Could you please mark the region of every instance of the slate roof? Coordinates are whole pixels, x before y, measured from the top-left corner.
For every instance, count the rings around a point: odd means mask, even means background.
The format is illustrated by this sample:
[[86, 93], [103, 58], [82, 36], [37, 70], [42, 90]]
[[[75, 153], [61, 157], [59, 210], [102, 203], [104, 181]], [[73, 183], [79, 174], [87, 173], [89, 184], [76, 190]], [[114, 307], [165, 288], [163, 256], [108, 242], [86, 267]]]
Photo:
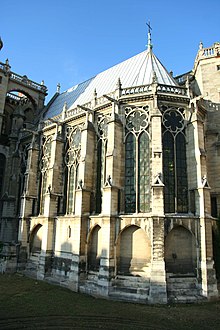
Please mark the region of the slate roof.
[[94, 96], [94, 89], [97, 93], [97, 97], [101, 97], [103, 94], [107, 94], [115, 90], [118, 79], [120, 78], [122, 86], [122, 88], [151, 84], [152, 82], [153, 73], [156, 73], [158, 83], [161, 84], [175, 86], [179, 86], [161, 63], [157, 57], [153, 53], [151, 49], [148, 49], [104, 71], [98, 74], [94, 77], [86, 81], [74, 86], [66, 91], [60, 94], [49, 106], [45, 116], [46, 118], [50, 118], [60, 114], [63, 108], [64, 102], [66, 102], [68, 110], [74, 108], [78, 105], [82, 105], [92, 100]]

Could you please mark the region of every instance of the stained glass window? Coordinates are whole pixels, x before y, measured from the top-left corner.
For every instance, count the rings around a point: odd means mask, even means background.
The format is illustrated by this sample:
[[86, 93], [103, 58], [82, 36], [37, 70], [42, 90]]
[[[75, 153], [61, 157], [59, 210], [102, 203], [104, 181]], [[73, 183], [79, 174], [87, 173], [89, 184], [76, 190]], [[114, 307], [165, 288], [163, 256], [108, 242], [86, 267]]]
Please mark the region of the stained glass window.
[[41, 180], [40, 184], [41, 190], [40, 203], [40, 213], [43, 214], [44, 212], [45, 195], [47, 191], [47, 184], [48, 171], [51, 157], [52, 137], [53, 136], [48, 136], [50, 137], [45, 138], [42, 149], [41, 168]]
[[129, 133], [126, 139], [125, 148], [125, 212], [128, 213], [132, 213], [136, 212], [136, 155], [135, 140], [135, 136], [131, 133]]
[[150, 212], [150, 154], [149, 136], [147, 132], [148, 122], [148, 107], [143, 107], [141, 108], [126, 108], [126, 124], [125, 155], [125, 212], [127, 213]]
[[164, 202], [166, 212], [170, 213], [175, 211], [175, 178], [174, 157], [174, 139], [172, 135], [169, 131], [166, 131], [163, 136], [163, 178], [165, 187]]
[[97, 171], [96, 188], [96, 213], [101, 213], [102, 195], [101, 187], [102, 167], [102, 157], [103, 151], [102, 153], [103, 148], [102, 144], [102, 140], [99, 140], [97, 143]]
[[143, 132], [139, 137], [138, 141], [138, 145], [139, 149], [138, 154], [139, 159], [138, 160], [138, 169], [139, 167], [138, 176], [138, 196], [139, 208], [139, 212], [149, 212], [150, 210], [150, 165], [149, 144], [149, 138], [146, 132]]
[[42, 186], [41, 190], [42, 188], [41, 192], [42, 196], [41, 194], [41, 208], [40, 213], [43, 214], [44, 212], [45, 196], [47, 189], [47, 173], [46, 171], [42, 173]]
[[64, 158], [67, 169], [65, 179], [66, 179], [64, 191], [66, 195], [66, 213], [71, 214], [75, 212], [75, 194], [78, 178], [78, 169], [81, 150], [81, 127], [68, 127], [67, 130], [67, 138], [66, 147], [65, 158]]
[[2, 154], [0, 154], [0, 198], [3, 190], [3, 182], [5, 167], [5, 159], [6, 159], [4, 155]]
[[163, 107], [163, 178], [165, 186], [164, 193], [164, 207], [166, 213], [184, 213], [188, 212], [188, 193], [187, 174], [186, 151], [185, 126], [184, 122], [183, 109], [171, 108]]
[[96, 124], [97, 134], [97, 158], [96, 175], [95, 206], [96, 206], [95, 211], [97, 214], [101, 213], [102, 205], [103, 186], [106, 178], [106, 158], [107, 146], [108, 126], [109, 116], [99, 116], [98, 115]]

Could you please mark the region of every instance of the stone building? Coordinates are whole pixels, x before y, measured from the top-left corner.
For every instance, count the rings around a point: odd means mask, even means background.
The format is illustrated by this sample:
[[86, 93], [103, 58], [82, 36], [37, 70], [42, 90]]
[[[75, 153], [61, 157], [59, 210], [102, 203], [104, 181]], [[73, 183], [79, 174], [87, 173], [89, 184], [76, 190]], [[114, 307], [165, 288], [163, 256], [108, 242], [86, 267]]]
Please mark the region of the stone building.
[[168, 301], [187, 302], [216, 298], [218, 294], [213, 257], [212, 231], [220, 210], [220, 177], [215, 175], [220, 168], [220, 140], [219, 136], [220, 120], [219, 110], [220, 98], [220, 44], [216, 43], [208, 49], [200, 45], [193, 70], [174, 79], [154, 54], [149, 33], [147, 50], [61, 93], [58, 85], [57, 93], [45, 107], [46, 87], [12, 72], [8, 62], [0, 64], [0, 186], [1, 196], [0, 213], [1, 267], [2, 271], [17, 269], [40, 279], [57, 282], [75, 291], [84, 292], [94, 295], [143, 303], [164, 303]]

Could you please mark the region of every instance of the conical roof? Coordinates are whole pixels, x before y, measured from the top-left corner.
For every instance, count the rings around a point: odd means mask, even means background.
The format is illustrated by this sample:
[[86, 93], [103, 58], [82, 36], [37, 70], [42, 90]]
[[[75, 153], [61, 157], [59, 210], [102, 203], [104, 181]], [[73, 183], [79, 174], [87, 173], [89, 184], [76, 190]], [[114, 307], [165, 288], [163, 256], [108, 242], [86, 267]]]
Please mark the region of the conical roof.
[[78, 105], [82, 105], [91, 101], [94, 97], [94, 91], [95, 89], [98, 97], [113, 92], [116, 88], [116, 84], [119, 78], [123, 88], [151, 84], [153, 78], [156, 74], [158, 84], [161, 84], [173, 86], [179, 86], [161, 63], [157, 57], [153, 53], [151, 48], [148, 49], [116, 65], [98, 74], [94, 77], [84, 82], [74, 86], [66, 91], [60, 94], [50, 105], [46, 114], [47, 118], [55, 116], [61, 113], [65, 101], [68, 109], [74, 108]]

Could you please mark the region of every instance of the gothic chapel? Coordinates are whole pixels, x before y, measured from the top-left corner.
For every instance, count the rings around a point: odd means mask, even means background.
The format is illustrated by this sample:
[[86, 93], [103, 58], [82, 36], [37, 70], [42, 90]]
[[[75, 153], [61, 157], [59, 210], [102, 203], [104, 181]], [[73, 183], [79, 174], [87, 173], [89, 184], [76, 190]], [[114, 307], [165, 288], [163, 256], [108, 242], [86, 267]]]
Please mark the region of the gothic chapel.
[[147, 50], [61, 93], [59, 84], [55, 96], [44, 106], [47, 89], [43, 82], [39, 84], [12, 71], [8, 60], [4, 63], [0, 62], [0, 272], [18, 271], [36, 278], [56, 282], [73, 290], [112, 299], [143, 303], [193, 302], [218, 297], [215, 263], [213, 257], [213, 231], [216, 226], [220, 209], [220, 176], [216, 174], [220, 169], [220, 43], [207, 48], [200, 45], [193, 69], [187, 73], [175, 78], [165, 68], [153, 52], [149, 29]]

